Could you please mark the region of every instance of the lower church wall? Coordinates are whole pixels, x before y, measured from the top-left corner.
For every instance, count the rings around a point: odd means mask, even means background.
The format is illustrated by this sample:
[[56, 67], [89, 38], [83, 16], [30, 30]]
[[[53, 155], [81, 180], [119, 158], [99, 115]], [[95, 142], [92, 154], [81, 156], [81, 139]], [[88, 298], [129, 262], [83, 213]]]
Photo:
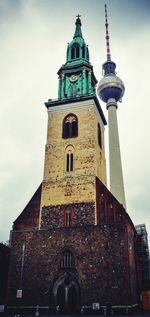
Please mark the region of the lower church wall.
[[68, 209], [71, 213], [71, 224], [74, 225], [80, 223], [80, 225], [91, 224], [95, 224], [95, 216], [94, 218], [95, 212], [95, 203], [93, 202], [88, 202], [86, 203], [79, 203], [67, 205], [46, 206], [45, 205], [42, 209], [41, 216], [41, 229], [52, 229], [58, 227], [64, 227], [65, 225], [65, 213]]
[[[129, 305], [137, 302], [136, 293], [134, 289], [131, 295], [130, 284], [129, 260], [128, 258], [126, 229], [120, 224], [118, 225], [103, 225], [99, 226], [89, 225], [77, 227], [69, 227], [52, 230], [14, 231], [12, 235], [12, 245], [10, 269], [9, 276], [7, 304], [9, 306], [23, 305], [27, 306], [32, 305], [40, 305], [47, 306], [56, 305], [56, 299], [57, 295], [54, 291], [54, 286], [57, 293], [57, 282], [59, 286], [59, 281], [63, 281], [63, 284], [77, 281], [79, 291], [80, 305], [92, 305], [93, 302], [99, 302], [102, 306], [109, 302], [115, 305]], [[69, 250], [73, 255], [74, 261], [71, 267], [66, 269], [61, 267], [62, 259], [65, 250]], [[18, 289], [23, 289], [23, 295], [22, 299], [16, 299], [16, 293]], [[25, 246], [23, 255], [23, 245]]]

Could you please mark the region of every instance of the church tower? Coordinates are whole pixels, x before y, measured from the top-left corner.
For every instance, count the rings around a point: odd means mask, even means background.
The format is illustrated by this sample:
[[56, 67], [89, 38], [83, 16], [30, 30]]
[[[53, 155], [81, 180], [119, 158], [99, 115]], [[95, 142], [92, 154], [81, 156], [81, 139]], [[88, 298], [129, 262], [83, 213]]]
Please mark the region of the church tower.
[[[14, 222], [11, 237], [11, 253], [7, 301], [7, 310], [14, 314], [28, 312], [38, 314], [38, 306], [43, 314], [52, 313], [75, 314], [82, 312], [86, 314], [92, 313], [96, 309], [105, 315], [107, 303], [112, 304], [112, 309], [118, 307], [134, 307], [137, 302], [137, 283], [135, 253], [135, 228], [130, 218], [115, 192], [107, 190], [104, 136], [104, 128], [107, 123], [96, 94], [96, 80], [90, 60], [88, 48], [81, 33], [81, 18], [77, 16], [74, 36], [67, 49], [66, 63], [62, 65], [58, 72], [59, 80], [58, 99], [53, 100], [49, 99], [45, 104], [48, 115], [47, 139], [45, 149], [44, 173], [42, 183], [24, 209]], [[107, 103], [107, 107], [110, 114], [109, 124], [115, 124], [111, 117], [116, 117], [117, 102], [123, 93], [123, 83], [115, 74], [115, 64], [109, 58], [104, 65], [104, 77], [100, 83], [98, 89], [99, 94]], [[116, 131], [114, 141], [117, 142], [118, 135]]]
[[[48, 121], [47, 140], [45, 152], [44, 178], [42, 187], [41, 210], [40, 228], [44, 228], [53, 224], [51, 217], [57, 214], [60, 219], [61, 209], [69, 208], [69, 210], [78, 204], [78, 212], [81, 216], [80, 222], [87, 223], [97, 224], [96, 209], [96, 178], [100, 179], [102, 183], [106, 185], [106, 168], [105, 157], [104, 134], [104, 128], [106, 121], [95, 92], [95, 87], [97, 82], [90, 61], [88, 47], [83, 38], [81, 30], [81, 21], [79, 15], [76, 20], [76, 27], [73, 39], [68, 45], [66, 63], [58, 70], [59, 79], [58, 100], [49, 100], [45, 103], [48, 113]], [[75, 215], [70, 221], [76, 225], [79, 223]], [[86, 216], [86, 210], [90, 203], [91, 209], [90, 215]], [[60, 226], [61, 220], [56, 219], [55, 226]]]

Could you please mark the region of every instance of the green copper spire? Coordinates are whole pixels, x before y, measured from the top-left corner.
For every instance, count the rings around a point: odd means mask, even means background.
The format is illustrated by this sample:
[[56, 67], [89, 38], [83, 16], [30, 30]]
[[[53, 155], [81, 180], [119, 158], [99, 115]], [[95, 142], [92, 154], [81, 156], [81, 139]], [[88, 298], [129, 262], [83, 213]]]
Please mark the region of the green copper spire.
[[80, 37], [84, 38], [82, 36], [81, 26], [82, 24], [81, 25], [80, 15], [78, 15], [76, 21], [75, 25], [76, 23], [76, 28], [75, 33], [73, 38]]
[[75, 65], [80, 63], [84, 60], [85, 62], [89, 63], [89, 53], [88, 48], [82, 35], [81, 26], [82, 25], [81, 22], [80, 15], [78, 15], [75, 23], [76, 27], [73, 39], [68, 45], [67, 52], [67, 58], [66, 62], [70, 64], [75, 64]]
[[89, 56], [89, 51], [84, 39], [82, 35], [81, 26], [81, 22], [80, 15], [78, 15], [75, 23], [76, 27], [72, 42], [68, 43], [66, 58], [66, 63], [58, 70], [59, 79], [58, 98], [62, 100], [62, 99], [73, 98], [78, 98], [82, 96], [95, 95], [95, 86], [97, 82], [93, 72], [93, 68], [90, 63]]

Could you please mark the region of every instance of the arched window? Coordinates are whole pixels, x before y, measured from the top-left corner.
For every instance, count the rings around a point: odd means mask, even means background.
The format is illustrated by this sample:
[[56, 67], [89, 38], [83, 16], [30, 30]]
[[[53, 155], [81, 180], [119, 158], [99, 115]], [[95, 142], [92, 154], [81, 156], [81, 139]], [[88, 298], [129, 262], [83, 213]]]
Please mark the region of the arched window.
[[71, 50], [71, 59], [74, 59], [75, 57], [75, 47], [72, 47]]
[[61, 269], [71, 269], [74, 265], [74, 261], [72, 253], [70, 251], [66, 250], [62, 255], [61, 262], [60, 260], [60, 265]]
[[78, 135], [78, 121], [76, 116], [72, 114], [70, 114], [66, 117], [65, 118], [63, 122], [63, 138], [70, 138], [77, 137]]
[[101, 132], [100, 124], [98, 122], [98, 143], [101, 149], [102, 145]]
[[72, 46], [71, 51], [71, 59], [75, 59], [80, 57], [80, 46], [78, 44], [74, 44], [76, 45]]

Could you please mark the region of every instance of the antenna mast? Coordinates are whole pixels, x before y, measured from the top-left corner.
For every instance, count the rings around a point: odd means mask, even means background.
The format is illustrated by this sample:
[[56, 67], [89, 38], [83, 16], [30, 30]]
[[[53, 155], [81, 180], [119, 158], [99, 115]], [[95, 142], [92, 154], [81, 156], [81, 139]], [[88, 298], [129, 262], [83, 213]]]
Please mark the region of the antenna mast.
[[105, 40], [106, 38], [106, 42], [107, 56], [107, 61], [110, 61], [111, 60], [110, 47], [109, 39], [108, 26], [107, 11], [107, 6], [105, 3], [105, 21], [106, 35]]

